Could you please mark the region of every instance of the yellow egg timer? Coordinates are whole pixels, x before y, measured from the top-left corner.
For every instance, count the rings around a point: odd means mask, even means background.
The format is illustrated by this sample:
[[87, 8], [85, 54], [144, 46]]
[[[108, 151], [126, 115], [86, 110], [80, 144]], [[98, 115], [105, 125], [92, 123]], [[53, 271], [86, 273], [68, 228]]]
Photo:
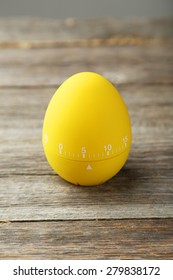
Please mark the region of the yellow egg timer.
[[82, 72], [72, 76], [61, 85], [55, 93], [50, 101], [45, 115], [42, 134], [42, 139], [45, 155], [50, 165], [61, 177], [70, 182], [77, 185], [97, 185], [106, 181], [112, 177], [120, 170], [127, 160], [130, 149], [132, 136], [131, 135], [131, 128], [129, 115], [125, 104], [121, 96], [112, 84], [106, 79], [100, 75], [92, 72]]

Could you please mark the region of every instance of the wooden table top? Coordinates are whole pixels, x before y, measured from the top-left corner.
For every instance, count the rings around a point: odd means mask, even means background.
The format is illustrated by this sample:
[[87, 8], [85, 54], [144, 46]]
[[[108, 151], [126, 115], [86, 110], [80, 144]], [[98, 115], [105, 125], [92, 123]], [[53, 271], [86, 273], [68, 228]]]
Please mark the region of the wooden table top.
[[[22, 18], [20, 19], [0, 19], [0, 259], [173, 259], [173, 19], [145, 19], [119, 20], [111, 18], [92, 20], [78, 20], [74, 19], [56, 20]], [[112, 179], [100, 186], [92, 187], [84, 187], [74, 186], [60, 178], [49, 166], [44, 155], [41, 140], [41, 134], [44, 114], [49, 101], [57, 87], [69, 76], [79, 71], [91, 71], [100, 73], [116, 85], [128, 107], [132, 123], [133, 143], [129, 159], [121, 171]]]

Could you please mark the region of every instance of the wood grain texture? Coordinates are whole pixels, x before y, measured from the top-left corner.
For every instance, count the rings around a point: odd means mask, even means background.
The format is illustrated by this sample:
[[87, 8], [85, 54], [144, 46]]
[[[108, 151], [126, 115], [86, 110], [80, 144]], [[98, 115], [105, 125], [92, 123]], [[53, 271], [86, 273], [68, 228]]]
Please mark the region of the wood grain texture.
[[165, 44], [173, 40], [173, 18], [157, 19], [149, 19], [145, 18], [137, 19], [119, 19], [111, 18], [87, 20], [79, 20], [75, 19], [69, 20], [55, 20], [32, 18], [8, 19], [0, 19], [0, 47], [5, 48], [32, 48], [55, 47], [64, 46], [62, 47], [77, 46], [84, 47], [82, 46], [117, 45], [132, 45]]
[[[120, 20], [113, 19], [83, 20], [68, 19], [64, 21], [33, 19], [27, 19], [0, 19], [0, 208], [0, 259], [144, 259], [173, 259], [173, 209], [173, 93], [172, 89], [173, 79], [173, 19], [142, 19]], [[94, 71], [103, 75], [116, 85], [128, 107], [131, 118], [133, 134], [133, 143], [129, 159], [121, 171], [113, 178], [101, 186], [91, 187], [77, 187], [66, 182], [53, 172], [46, 160], [42, 150], [41, 133], [44, 115], [47, 105], [55, 90], [68, 76], [81, 71]]]
[[152, 178], [138, 179], [136, 178], [130, 179], [128, 173], [130, 173], [128, 169], [124, 169], [117, 177], [98, 187], [87, 187], [83, 188], [74, 186], [64, 181], [57, 176], [13, 176], [5, 178], [1, 178], [0, 199], [1, 217], [1, 221], [23, 221], [34, 220], [38, 221], [43, 220], [76, 220], [110, 219], [135, 218], [152, 218], [150, 217], [160, 218], [173, 217], [173, 207], [172, 205], [173, 195], [172, 191], [173, 179], [156, 179]]
[[[0, 172], [1, 175], [20, 174], [53, 174], [48, 167], [43, 154], [41, 139], [41, 133], [44, 115], [47, 105], [56, 88], [44, 89], [0, 89], [0, 149], [1, 153]], [[147, 169], [147, 173], [143, 176], [150, 175], [155, 171], [161, 172], [161, 177], [172, 176], [172, 151], [173, 129], [172, 125], [173, 113], [172, 109], [173, 103], [172, 90], [172, 86], [167, 85], [137, 86], [138, 85], [129, 86], [119, 85], [118, 89], [121, 93], [128, 107], [131, 118], [133, 133], [133, 141], [132, 150], [130, 158], [132, 162], [130, 166], [139, 169], [140, 165], [142, 171], [139, 176], [142, 176], [144, 167]]]
[[114, 219], [129, 218], [173, 217], [173, 156], [173, 129], [172, 124], [173, 114], [172, 107], [173, 103], [172, 92], [172, 86], [125, 86], [118, 86], [130, 111], [133, 130], [133, 144], [129, 160], [119, 174], [101, 186], [84, 188], [72, 186], [57, 176], [49, 166], [43, 153], [41, 138], [42, 123], [46, 106], [54, 90], [42, 89], [8, 89], [0, 91], [0, 144], [1, 159], [0, 166], [0, 193], [1, 221], [6, 220], [12, 221], [19, 220], [56, 220], [108, 218]]
[[149, 219], [147, 220], [125, 220], [119, 221], [113, 220], [105, 221], [72, 221], [44, 222], [38, 223], [34, 222], [12, 223], [0, 223], [0, 246], [1, 250], [0, 259], [173, 259], [173, 219]]
[[62, 83], [67, 78], [75, 73], [82, 71], [87, 71], [98, 72], [107, 78], [112, 82], [116, 84], [172, 84], [173, 80], [173, 56], [172, 45], [153, 47], [149, 46], [133, 47], [114, 47], [108, 48], [104, 47], [88, 48], [72, 48], [68, 49], [64, 48], [54, 49], [36, 49], [32, 50], [14, 49], [11, 50], [5, 49], [0, 50], [0, 87], [46, 87], [51, 86], [56, 87]]

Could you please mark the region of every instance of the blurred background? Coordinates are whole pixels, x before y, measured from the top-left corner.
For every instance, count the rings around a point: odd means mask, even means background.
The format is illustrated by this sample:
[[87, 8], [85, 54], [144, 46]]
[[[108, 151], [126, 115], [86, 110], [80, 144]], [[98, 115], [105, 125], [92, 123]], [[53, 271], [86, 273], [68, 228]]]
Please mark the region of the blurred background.
[[173, 0], [28, 0], [0, 0], [0, 17], [32, 16], [44, 17], [53, 18], [57, 18], [61, 19], [69, 17], [84, 18], [107, 17], [107, 16], [118, 17], [164, 17], [173, 15]]

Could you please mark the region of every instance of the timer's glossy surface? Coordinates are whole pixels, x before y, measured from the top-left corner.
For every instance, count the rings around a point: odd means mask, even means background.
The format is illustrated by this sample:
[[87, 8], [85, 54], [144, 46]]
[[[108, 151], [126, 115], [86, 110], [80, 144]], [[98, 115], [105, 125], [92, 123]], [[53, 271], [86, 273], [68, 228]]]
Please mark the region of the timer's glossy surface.
[[42, 136], [42, 140], [45, 154], [49, 163], [52, 167], [61, 177], [74, 184], [81, 185], [95, 185], [103, 183], [115, 175], [122, 167], [126, 161], [129, 153], [131, 142], [131, 129], [130, 120], [127, 109], [119, 93], [111, 83], [103, 77], [98, 74], [90, 72], [83, 72], [74, 75], [65, 81], [58, 89], [53, 96], [48, 106], [44, 120]]

